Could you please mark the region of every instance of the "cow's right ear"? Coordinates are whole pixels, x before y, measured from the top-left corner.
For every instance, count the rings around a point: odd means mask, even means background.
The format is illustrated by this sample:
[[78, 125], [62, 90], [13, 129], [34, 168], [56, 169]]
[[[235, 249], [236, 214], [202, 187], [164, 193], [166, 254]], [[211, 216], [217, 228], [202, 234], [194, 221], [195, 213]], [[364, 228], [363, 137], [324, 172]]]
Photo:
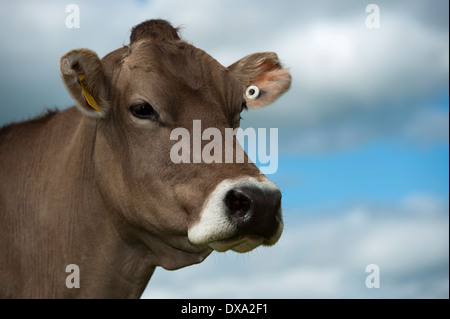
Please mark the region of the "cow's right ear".
[[62, 56], [60, 60], [60, 70], [63, 82], [66, 88], [73, 99], [77, 107], [85, 114], [94, 118], [105, 118], [109, 109], [109, 104], [106, 99], [106, 86], [105, 77], [101, 62], [97, 54], [93, 51], [86, 49], [77, 49], [69, 52]]

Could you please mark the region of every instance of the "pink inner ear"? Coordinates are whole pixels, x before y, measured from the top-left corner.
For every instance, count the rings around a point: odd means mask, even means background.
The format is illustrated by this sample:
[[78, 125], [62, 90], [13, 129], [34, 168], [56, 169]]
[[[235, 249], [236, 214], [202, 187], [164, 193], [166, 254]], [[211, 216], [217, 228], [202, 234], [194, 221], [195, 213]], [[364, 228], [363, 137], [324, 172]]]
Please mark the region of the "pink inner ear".
[[286, 91], [290, 88], [291, 82], [291, 76], [288, 70], [279, 68], [271, 64], [272, 66], [271, 70], [267, 70], [267, 69], [254, 79], [253, 84], [257, 86], [261, 92], [261, 96], [254, 100], [247, 100], [247, 105], [252, 108], [256, 108], [264, 106], [273, 102]]
[[279, 63], [274, 63], [274, 62], [270, 60], [266, 60], [262, 62], [257, 66], [258, 71], [260, 75], [261, 76], [274, 70], [278, 70], [281, 69], [281, 65], [277, 64]]

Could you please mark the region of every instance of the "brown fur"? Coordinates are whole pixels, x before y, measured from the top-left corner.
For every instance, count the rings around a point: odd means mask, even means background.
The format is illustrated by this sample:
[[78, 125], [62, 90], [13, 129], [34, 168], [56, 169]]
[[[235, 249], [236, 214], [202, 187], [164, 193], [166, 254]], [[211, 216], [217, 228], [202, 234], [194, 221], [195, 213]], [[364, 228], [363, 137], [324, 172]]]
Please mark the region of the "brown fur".
[[169, 41], [180, 40], [178, 33], [178, 29], [174, 28], [170, 23], [164, 20], [155, 19], [153, 20], [148, 20], [132, 28], [130, 39], [130, 43], [133, 43], [139, 40], [144, 39], [152, 39], [160, 41]]
[[[283, 93], [288, 86], [286, 73], [273, 53], [262, 53], [226, 68], [204, 52], [180, 40], [175, 29], [165, 21], [149, 21], [132, 29], [131, 45], [121, 48], [100, 59], [95, 52], [87, 49], [72, 50], [61, 58], [62, 79], [77, 106], [35, 120], [11, 125], [0, 130], [0, 297], [27, 298], [99, 297], [118, 298], [135, 298], [140, 297], [156, 266], [173, 269], [200, 262], [211, 252], [209, 248], [193, 246], [187, 239], [187, 228], [197, 220], [204, 200], [221, 180], [243, 176], [259, 176], [260, 172], [253, 164], [173, 164], [170, 160], [170, 148], [176, 142], [169, 139], [171, 128], [185, 127], [191, 131], [193, 119], [201, 119], [203, 128], [216, 127], [223, 131], [226, 127], [235, 127], [238, 122], [245, 86], [255, 81], [267, 89], [267, 98], [261, 105]], [[130, 114], [130, 106], [139, 101], [151, 103], [160, 116], [159, 123], [138, 120]], [[68, 289], [65, 285], [67, 264], [76, 264], [80, 267], [81, 288]], [[100, 112], [93, 110], [83, 97], [78, 80], [80, 74], [85, 75], [85, 87], [99, 103]], [[284, 84], [276, 86], [279, 76]]]

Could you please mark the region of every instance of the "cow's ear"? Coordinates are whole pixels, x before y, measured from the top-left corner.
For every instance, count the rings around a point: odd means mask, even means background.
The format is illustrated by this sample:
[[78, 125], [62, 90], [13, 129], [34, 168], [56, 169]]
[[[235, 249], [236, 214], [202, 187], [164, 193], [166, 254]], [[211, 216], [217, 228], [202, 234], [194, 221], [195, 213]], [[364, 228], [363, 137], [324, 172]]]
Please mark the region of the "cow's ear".
[[105, 77], [101, 62], [96, 53], [87, 49], [77, 49], [69, 52], [62, 56], [60, 60], [60, 70], [63, 82], [78, 108], [85, 114], [94, 118], [105, 118], [109, 109], [109, 105], [106, 99], [106, 88]]
[[249, 55], [236, 62], [227, 68], [238, 77], [242, 84], [244, 92], [244, 97], [249, 108], [258, 108], [267, 105], [271, 103], [289, 89], [291, 84], [291, 76], [288, 70], [283, 68], [275, 52], [262, 52]]

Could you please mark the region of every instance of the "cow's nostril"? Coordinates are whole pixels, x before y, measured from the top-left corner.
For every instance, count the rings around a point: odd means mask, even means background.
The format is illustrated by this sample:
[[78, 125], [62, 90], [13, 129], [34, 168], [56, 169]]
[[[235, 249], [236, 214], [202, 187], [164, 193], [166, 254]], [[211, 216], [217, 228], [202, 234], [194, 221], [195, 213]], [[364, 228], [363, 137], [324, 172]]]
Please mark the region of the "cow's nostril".
[[251, 206], [251, 201], [248, 196], [244, 194], [238, 190], [230, 190], [227, 195], [225, 200], [228, 207], [232, 216], [239, 217], [243, 217], [249, 210]]
[[236, 199], [231, 202], [231, 210], [234, 212], [238, 211], [242, 211], [247, 212], [250, 206], [248, 200], [242, 199]]

